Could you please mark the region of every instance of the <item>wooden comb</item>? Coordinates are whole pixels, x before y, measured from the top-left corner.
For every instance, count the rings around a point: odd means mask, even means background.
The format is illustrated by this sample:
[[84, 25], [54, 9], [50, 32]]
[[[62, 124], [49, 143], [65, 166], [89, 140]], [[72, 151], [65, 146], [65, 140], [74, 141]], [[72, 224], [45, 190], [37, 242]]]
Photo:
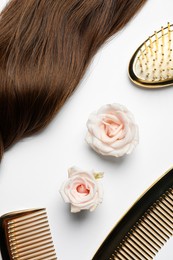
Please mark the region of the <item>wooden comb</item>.
[[149, 260], [154, 258], [157, 253], [166, 242], [173, 234], [173, 169], [171, 169], [145, 192], [130, 209], [118, 223], [110, 233], [98, 250], [92, 260]]
[[161, 30], [157, 31], [144, 42], [141, 45], [136, 51], [132, 57], [129, 64], [129, 76], [133, 83], [140, 86], [148, 88], [157, 88], [169, 86], [173, 85], [173, 24], [168, 23], [167, 27], [161, 27]]
[[52, 240], [47, 217], [46, 210], [44, 209], [35, 209], [29, 210], [15, 212], [4, 215], [0, 219], [0, 244], [2, 256], [3, 260], [55, 260], [57, 259]]

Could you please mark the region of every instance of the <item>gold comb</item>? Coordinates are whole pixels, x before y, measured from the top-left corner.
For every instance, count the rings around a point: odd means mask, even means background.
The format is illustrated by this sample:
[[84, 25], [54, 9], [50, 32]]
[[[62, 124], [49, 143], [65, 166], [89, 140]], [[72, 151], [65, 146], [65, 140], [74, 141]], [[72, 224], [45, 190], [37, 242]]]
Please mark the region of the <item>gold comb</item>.
[[46, 210], [44, 209], [35, 209], [29, 210], [15, 212], [4, 215], [0, 218], [0, 244], [2, 256], [4, 260], [55, 260], [57, 259], [53, 244], [48, 222]]
[[157, 253], [166, 242], [173, 234], [173, 168], [167, 172], [167, 173], [148, 189], [144, 195], [140, 197], [137, 201], [124, 216], [118, 223], [110, 233], [98, 250], [92, 260], [149, 260], [154, 258]]
[[143, 87], [150, 88], [158, 88], [173, 85], [173, 24], [168, 23], [167, 27], [161, 27], [161, 30], [155, 31], [153, 35], [148, 38], [136, 51], [132, 57], [129, 64], [129, 76], [132, 81], [136, 84]]

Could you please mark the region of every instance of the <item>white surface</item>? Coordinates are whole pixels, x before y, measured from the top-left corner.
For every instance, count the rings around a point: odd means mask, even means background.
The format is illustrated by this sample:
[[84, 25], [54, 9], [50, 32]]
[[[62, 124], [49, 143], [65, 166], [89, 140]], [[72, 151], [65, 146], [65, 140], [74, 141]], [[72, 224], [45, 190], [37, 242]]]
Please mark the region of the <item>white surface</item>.
[[[23, 140], [13, 147], [10, 151], [6, 152], [0, 168], [0, 215], [15, 210], [38, 207], [46, 207], [48, 214], [53, 238], [59, 260], [90, 260], [101, 243], [118, 220], [144, 190], [169, 168], [173, 165], [173, 122], [172, 118], [173, 108], [173, 88], [154, 90], [147, 90], [138, 88], [132, 85], [128, 79], [127, 68], [130, 57], [141, 42], [162, 25], [166, 25], [168, 21], [173, 22], [173, 2], [169, 0], [150, 0], [130, 24], [111, 41], [102, 48], [95, 58], [84, 79], [77, 90], [64, 106], [51, 124], [42, 134]], [[128, 107], [134, 115], [140, 131], [140, 143], [132, 154], [122, 159], [105, 159], [100, 157], [88, 147], [84, 140], [86, 129], [85, 124], [90, 113], [104, 104], [114, 102], [121, 103]], [[58, 191], [61, 184], [67, 177], [67, 170], [72, 164], [85, 169], [96, 169], [106, 172], [103, 181], [105, 195], [103, 203], [92, 213], [71, 214], [68, 207], [62, 200]], [[173, 238], [160, 253], [159, 260], [173, 260]], [[1, 0], [0, 7], [4, 6], [7, 1]]]

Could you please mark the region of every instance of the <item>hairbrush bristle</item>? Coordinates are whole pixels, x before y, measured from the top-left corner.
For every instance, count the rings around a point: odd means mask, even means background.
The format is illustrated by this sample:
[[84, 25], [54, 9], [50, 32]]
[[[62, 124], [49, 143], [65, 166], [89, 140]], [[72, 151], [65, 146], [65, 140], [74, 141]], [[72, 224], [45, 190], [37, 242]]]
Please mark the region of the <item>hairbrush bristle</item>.
[[1, 244], [2, 254], [4, 260], [55, 260], [57, 259], [53, 244], [48, 221], [46, 211], [45, 209], [37, 209], [35, 210], [16, 212], [5, 215], [1, 218], [1, 233], [5, 235], [1, 238], [4, 244]]
[[129, 67], [129, 75], [131, 79], [135, 84], [146, 87], [161, 87], [168, 86], [173, 84], [173, 59], [172, 55], [173, 49], [173, 24], [168, 23], [167, 27], [161, 27], [161, 31], [155, 31], [153, 35], [148, 38], [137, 50], [134, 54], [130, 62]]

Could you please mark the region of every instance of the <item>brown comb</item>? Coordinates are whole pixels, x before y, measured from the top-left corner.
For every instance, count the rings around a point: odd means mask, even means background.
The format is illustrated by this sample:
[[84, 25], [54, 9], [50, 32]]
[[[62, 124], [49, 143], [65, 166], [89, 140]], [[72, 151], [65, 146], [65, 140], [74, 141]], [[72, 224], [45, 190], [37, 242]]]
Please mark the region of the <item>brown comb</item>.
[[29, 210], [14, 212], [3, 215], [0, 219], [0, 244], [2, 256], [3, 260], [57, 260], [55, 250], [53, 244], [47, 217], [46, 209], [32, 209], [34, 210]]

